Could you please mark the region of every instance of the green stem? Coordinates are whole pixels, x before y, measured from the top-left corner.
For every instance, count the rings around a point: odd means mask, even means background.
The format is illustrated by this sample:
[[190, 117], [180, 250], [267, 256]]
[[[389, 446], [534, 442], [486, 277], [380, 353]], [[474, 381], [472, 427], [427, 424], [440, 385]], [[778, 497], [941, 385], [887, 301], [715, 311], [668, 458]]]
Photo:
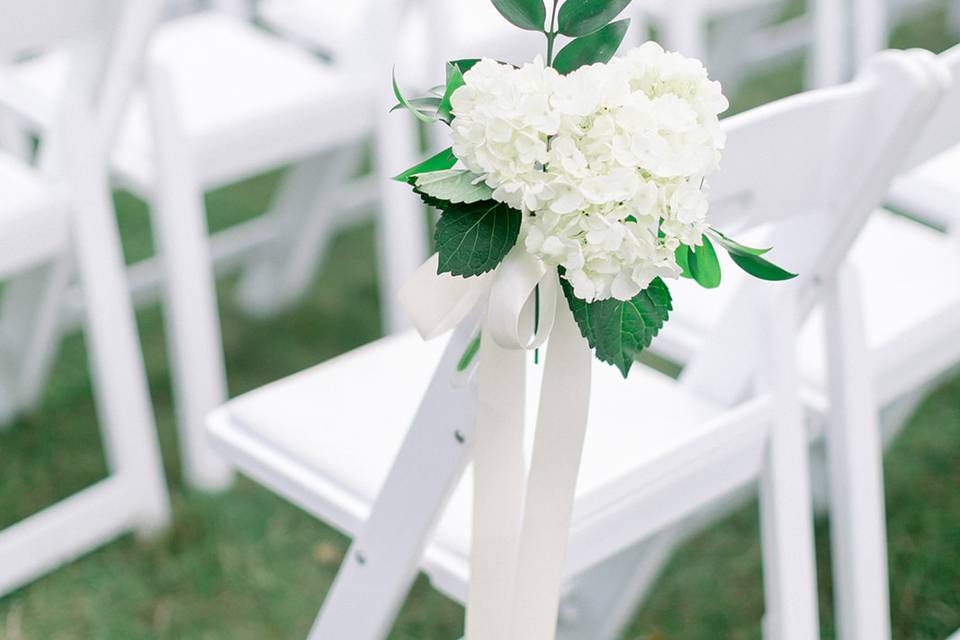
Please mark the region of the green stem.
[[551, 12], [551, 17], [549, 31], [545, 33], [547, 40], [547, 66], [552, 66], [553, 62], [553, 53], [555, 41], [558, 33], [555, 29], [556, 21], [557, 8], [559, 0], [553, 0], [553, 4]]

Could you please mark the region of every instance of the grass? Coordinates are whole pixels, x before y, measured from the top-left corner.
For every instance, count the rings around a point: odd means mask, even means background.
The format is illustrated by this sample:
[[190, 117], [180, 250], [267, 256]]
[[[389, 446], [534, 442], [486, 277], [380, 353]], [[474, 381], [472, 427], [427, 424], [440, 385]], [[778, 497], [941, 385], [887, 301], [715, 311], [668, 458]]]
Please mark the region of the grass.
[[[335, 574], [348, 540], [251, 482], [241, 479], [230, 492], [213, 498], [184, 489], [178, 464], [161, 312], [150, 307], [137, 315], [175, 510], [174, 526], [163, 538], [146, 544], [127, 536], [0, 600], [0, 640], [230, 639], [303, 638]], [[960, 395], [960, 379], [952, 379], [927, 398], [885, 460], [894, 633], [896, 639], [941, 640], [960, 625]], [[339, 235], [308, 299], [294, 312], [263, 322], [244, 317], [232, 306], [232, 281], [221, 282], [220, 299], [231, 394], [243, 392], [371, 340], [379, 335], [372, 227], [364, 224]], [[626, 640], [759, 639], [762, 598], [756, 505], [749, 505], [692, 540], [679, 551], [625, 635]], [[53, 381], [39, 409], [0, 434], [0, 528], [105, 476], [82, 337], [74, 334], [64, 342]], [[462, 608], [435, 593], [422, 578], [415, 586], [390, 637], [395, 640], [454, 638], [462, 631]], [[209, 195], [211, 227], [221, 227], [263, 210], [279, 176], [273, 173]], [[152, 253], [146, 208], [131, 196], [121, 193], [116, 198], [129, 260]], [[734, 101], [740, 109], [798, 90], [800, 66], [793, 65], [752, 79]], [[953, 41], [945, 32], [942, 12], [934, 12], [897, 29], [894, 44], [942, 49]], [[827, 523], [818, 521], [819, 571], [824, 637], [833, 637]]]

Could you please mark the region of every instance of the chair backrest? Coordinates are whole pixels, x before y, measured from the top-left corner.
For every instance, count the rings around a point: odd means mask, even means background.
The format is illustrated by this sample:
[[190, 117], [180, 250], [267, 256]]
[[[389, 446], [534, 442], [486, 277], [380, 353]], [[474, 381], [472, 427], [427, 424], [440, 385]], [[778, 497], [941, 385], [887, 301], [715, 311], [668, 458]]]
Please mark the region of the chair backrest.
[[60, 0], [0, 0], [0, 58], [10, 58], [17, 54], [58, 46], [65, 41], [86, 37], [93, 33], [109, 28], [112, 19], [121, 5], [120, 0], [73, 0], [67, 3]]
[[721, 402], [734, 403], [747, 393], [754, 369], [753, 348], [758, 297], [779, 286], [778, 294], [798, 296], [799, 318], [794, 319], [799, 325], [816, 302], [818, 282], [835, 274], [872, 210], [879, 204], [930, 114], [934, 111], [948, 83], [941, 64], [928, 52], [888, 52], [877, 55], [851, 84], [799, 94], [727, 119], [723, 124], [729, 137], [719, 173], [710, 180], [713, 223], [718, 229], [742, 232], [757, 228], [766, 230], [775, 260], [801, 276], [791, 283], [765, 283], [748, 278], [736, 292], [711, 338], [682, 374], [685, 382]]
[[70, 58], [70, 70], [66, 86], [62, 87], [56, 108], [60, 114], [69, 109], [86, 109], [96, 125], [101, 138], [109, 141], [119, 125], [126, 101], [137, 79], [149, 35], [163, 11], [164, 0], [29, 0], [0, 0], [0, 60], [13, 60], [53, 49], [66, 49]]
[[909, 170], [929, 160], [935, 156], [960, 144], [960, 44], [939, 55], [940, 59], [951, 72], [954, 83], [929, 122], [908, 157], [904, 169]]

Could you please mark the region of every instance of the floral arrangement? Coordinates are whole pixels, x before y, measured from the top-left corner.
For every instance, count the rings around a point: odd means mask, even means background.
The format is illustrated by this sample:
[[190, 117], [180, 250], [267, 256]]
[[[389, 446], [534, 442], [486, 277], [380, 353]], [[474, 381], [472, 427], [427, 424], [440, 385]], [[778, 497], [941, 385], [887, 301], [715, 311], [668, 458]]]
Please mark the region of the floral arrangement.
[[[548, 22], [543, 0], [492, 0], [499, 12], [515, 26], [546, 35], [546, 56], [518, 66], [489, 59], [456, 60], [446, 63], [446, 82], [421, 97], [406, 99], [393, 81], [398, 103], [424, 122], [448, 124], [453, 145], [398, 176], [441, 213], [435, 235], [439, 272], [469, 278], [494, 270], [517, 244], [559, 273], [561, 286], [579, 329], [599, 359], [614, 365], [626, 376], [634, 359], [652, 341], [673, 308], [666, 280], [687, 277], [708, 288], [718, 287], [722, 276], [714, 243], [725, 249], [736, 264], [755, 277], [781, 281], [795, 276], [761, 257], [766, 250], [745, 247], [709, 225], [708, 176], [718, 169], [725, 140], [718, 116], [729, 107], [718, 83], [710, 80], [702, 64], [649, 42], [615, 58], [630, 20], [612, 21], [631, 0], [580, 0], [554, 1]], [[561, 35], [570, 41], [554, 55], [555, 44]]]

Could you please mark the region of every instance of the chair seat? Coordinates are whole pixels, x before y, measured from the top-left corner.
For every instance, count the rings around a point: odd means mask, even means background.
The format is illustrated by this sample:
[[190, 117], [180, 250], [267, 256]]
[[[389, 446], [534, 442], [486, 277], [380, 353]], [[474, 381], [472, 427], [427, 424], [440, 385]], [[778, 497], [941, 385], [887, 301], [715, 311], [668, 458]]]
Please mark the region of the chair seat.
[[960, 183], [957, 178], [960, 173], [960, 145], [937, 156], [901, 177], [893, 183], [889, 198], [891, 205], [905, 212], [947, 227], [960, 228]]
[[[956, 238], [885, 210], [879, 210], [873, 215], [852, 249], [849, 261], [856, 267], [861, 281], [866, 340], [875, 365], [885, 362], [884, 371], [878, 371], [880, 401], [892, 401], [902, 389], [896, 381], [898, 372], [891, 361], [908, 362], [914, 358], [904, 337], [920, 326], [930, 325], [932, 320], [954, 314], [960, 309], [960, 245]], [[671, 283], [674, 300], [673, 316], [653, 346], [671, 357], [685, 360], [698, 349], [704, 337], [716, 323], [736, 287], [735, 282], [747, 276], [728, 259], [723, 265], [724, 286], [708, 291], [688, 280]], [[798, 349], [798, 357], [805, 383], [822, 392], [826, 378], [825, 343], [822, 314], [815, 310], [802, 333]], [[917, 348], [927, 348], [943, 339], [946, 350], [953, 341], [947, 332], [943, 336], [932, 333], [910, 343]], [[948, 331], [951, 327], [933, 324]]]
[[[242, 178], [350, 140], [366, 133], [372, 126], [372, 88], [368, 82], [325, 63], [296, 46], [227, 14], [209, 12], [186, 15], [162, 24], [155, 33], [149, 54], [150, 60], [169, 72], [180, 117], [205, 187], [214, 186]], [[149, 190], [154, 180], [154, 153], [147, 102], [142, 91], [134, 95], [113, 156], [115, 171], [139, 189]], [[26, 90], [45, 96], [55, 95], [69, 65], [65, 55], [53, 53], [20, 65], [18, 76]]]
[[62, 202], [57, 195], [40, 180], [31, 168], [16, 158], [0, 150], [0, 277], [31, 266], [47, 258], [61, 248], [65, 239], [66, 226]]
[[[365, 520], [398, 451], [444, 346], [444, 339], [425, 343], [416, 334], [403, 334], [381, 340], [232, 400], [209, 420], [212, 437], [223, 453], [243, 471], [349, 534], [355, 534]], [[683, 388], [676, 380], [642, 366], [636, 366], [627, 382], [610, 366], [597, 362], [594, 367], [590, 419], [578, 484], [573, 529], [584, 534], [571, 540], [570, 563], [584, 565], [601, 559], [590, 556], [598, 545], [576, 543], [590, 538], [586, 531], [616, 505], [644, 492], [640, 488], [656, 487], [678, 471], [697, 466], [691, 460], [723, 448], [730, 438], [716, 422], [723, 409]], [[422, 563], [437, 588], [456, 598], [465, 597], [471, 517], [471, 483], [469, 470], [455, 491]], [[762, 437], [757, 437], [737, 465], [723, 465], [738, 477], [726, 483], [696, 483], [699, 490], [730, 490], [730, 482], [743, 482], [759, 468]], [[538, 393], [539, 375], [530, 375], [528, 398]], [[672, 499], [668, 511], [684, 499]]]

